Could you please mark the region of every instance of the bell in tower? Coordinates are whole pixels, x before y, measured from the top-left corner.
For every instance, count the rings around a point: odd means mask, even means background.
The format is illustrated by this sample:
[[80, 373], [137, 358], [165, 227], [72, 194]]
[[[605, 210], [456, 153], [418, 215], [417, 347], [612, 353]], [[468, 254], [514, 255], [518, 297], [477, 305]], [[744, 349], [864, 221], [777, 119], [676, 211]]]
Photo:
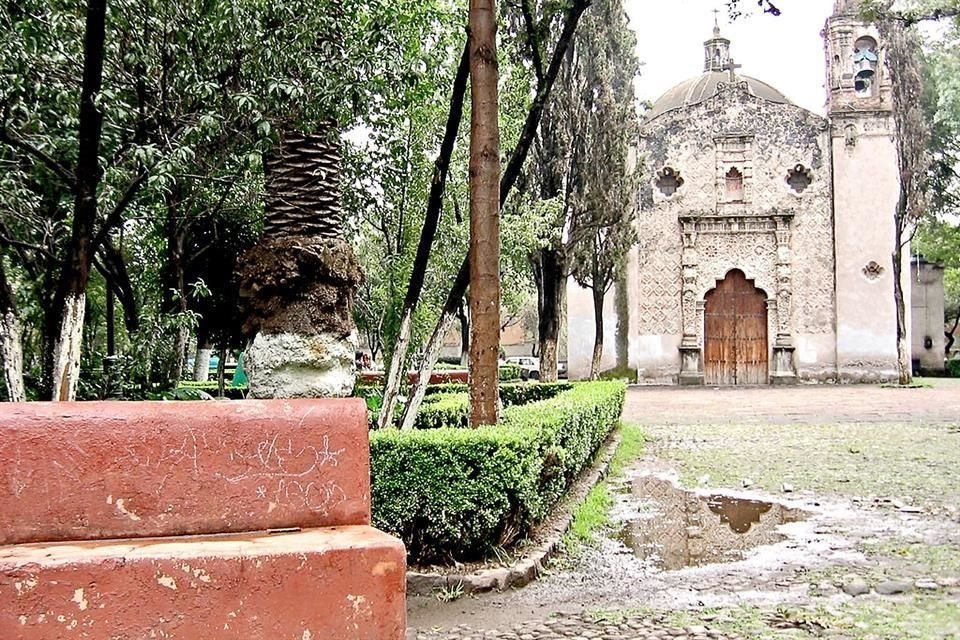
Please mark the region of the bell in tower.
[[873, 87], [875, 80], [878, 62], [877, 45], [871, 37], [862, 37], [856, 41], [854, 48], [853, 66], [854, 82], [854, 88], [858, 96], [868, 96], [873, 95]]

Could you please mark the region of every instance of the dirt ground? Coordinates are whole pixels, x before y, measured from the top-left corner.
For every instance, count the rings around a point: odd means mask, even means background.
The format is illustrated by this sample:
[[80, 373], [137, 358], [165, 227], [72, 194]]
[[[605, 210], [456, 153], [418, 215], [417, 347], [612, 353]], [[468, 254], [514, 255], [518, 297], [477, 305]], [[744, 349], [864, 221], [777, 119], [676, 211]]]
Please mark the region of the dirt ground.
[[[940, 380], [928, 388], [909, 389], [857, 386], [829, 386], [737, 389], [631, 388], [623, 421], [642, 425], [649, 439], [645, 454], [609, 483], [614, 500], [610, 524], [594, 542], [559, 558], [541, 580], [518, 591], [474, 597], [443, 593], [434, 598], [409, 599], [409, 637], [426, 639], [679, 638], [741, 638], [960, 639], [960, 381]], [[746, 526], [735, 525], [744, 508], [749, 512]], [[696, 566], [676, 568], [692, 555]], [[738, 511], [723, 513], [725, 503], [733, 504]], [[703, 545], [720, 545], [707, 553]]]

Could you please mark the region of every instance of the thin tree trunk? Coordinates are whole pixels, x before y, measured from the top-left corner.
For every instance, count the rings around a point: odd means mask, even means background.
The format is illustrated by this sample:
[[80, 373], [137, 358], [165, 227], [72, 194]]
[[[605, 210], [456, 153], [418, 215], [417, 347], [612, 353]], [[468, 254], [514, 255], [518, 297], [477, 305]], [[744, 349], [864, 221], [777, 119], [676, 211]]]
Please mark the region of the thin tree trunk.
[[0, 359], [3, 363], [4, 376], [9, 402], [22, 402], [26, 400], [23, 376], [23, 361], [21, 333], [14, 294], [7, 278], [2, 257], [0, 255]]
[[461, 352], [460, 361], [461, 365], [466, 366], [469, 364], [470, 327], [469, 319], [465, 305], [461, 304], [458, 310], [457, 315], [460, 325]]
[[87, 0], [83, 72], [79, 114], [78, 135], [79, 142], [76, 168], [76, 190], [71, 238], [58, 289], [61, 308], [59, 339], [54, 350], [53, 399], [63, 401], [75, 399], [80, 367], [86, 292], [91, 264], [95, 250], [94, 227], [98, 210], [98, 188], [101, 178], [99, 154], [102, 130], [102, 115], [96, 104], [102, 85], [105, 39], [106, 0]]
[[218, 350], [218, 363], [216, 375], [217, 383], [218, 397], [223, 398], [225, 394], [225, 388], [226, 384], [225, 377], [225, 364], [227, 353], [226, 345], [221, 345]]
[[960, 311], [959, 309], [955, 318], [953, 325], [949, 332], [945, 332], [945, 340], [946, 338], [944, 358], [949, 358], [950, 353], [955, 342], [955, 334], [960, 324]]
[[107, 352], [106, 356], [103, 360], [103, 386], [101, 394], [101, 400], [110, 397], [111, 393], [112, 382], [111, 382], [116, 354], [116, 339], [115, 305], [116, 301], [113, 286], [108, 276], [104, 276], [106, 281], [105, 285], [106, 293], [106, 322]]
[[500, 309], [500, 282], [499, 191], [500, 163], [497, 43], [497, 13], [495, 0], [470, 0], [470, 55], [472, 111], [470, 150], [470, 266], [471, 291], [470, 300], [471, 330], [469, 371], [470, 427], [497, 424], [499, 392], [498, 368]]
[[910, 360], [906, 320], [905, 302], [902, 281], [902, 255], [901, 232], [898, 228], [896, 235], [896, 249], [893, 253], [893, 266], [894, 292], [896, 316], [896, 337], [898, 376], [900, 385], [909, 385], [912, 381], [912, 364]]
[[426, 214], [401, 313], [400, 329], [385, 381], [383, 407], [380, 416], [379, 428], [391, 427], [398, 392], [406, 372], [407, 355], [412, 333], [413, 316], [422, 292], [430, 254], [442, 212], [445, 189], [450, 163], [463, 115], [463, 108], [469, 73], [469, 48], [470, 42], [468, 37], [454, 82], [445, 131], [439, 155], [435, 163]]
[[209, 362], [213, 352], [212, 346], [209, 344], [198, 343], [195, 356], [193, 371], [193, 379], [197, 381], [209, 381]]
[[591, 290], [593, 299], [595, 327], [595, 338], [591, 363], [590, 377], [595, 380], [599, 378], [603, 349], [604, 338], [603, 315], [603, 311], [604, 297], [602, 289], [595, 288]]
[[[582, 14], [590, 4], [590, 0], [575, 0], [568, 12], [561, 35], [557, 42], [546, 77], [539, 85], [516, 147], [500, 181], [500, 207], [505, 203], [523, 167], [546, 104], [566, 53]], [[468, 255], [461, 264], [428, 344], [442, 344], [443, 337], [450, 328], [457, 309], [466, 292], [470, 277]], [[402, 423], [405, 428], [411, 428], [423, 398], [439, 353], [439, 345], [435, 355], [431, 360], [429, 348], [420, 367], [418, 380], [404, 409]]]
[[540, 272], [542, 292], [542, 303], [539, 312], [538, 334], [540, 357], [540, 380], [544, 382], [555, 382], [558, 378], [558, 370], [557, 355], [561, 317], [565, 290], [565, 257], [561, 249], [550, 248], [540, 250]]

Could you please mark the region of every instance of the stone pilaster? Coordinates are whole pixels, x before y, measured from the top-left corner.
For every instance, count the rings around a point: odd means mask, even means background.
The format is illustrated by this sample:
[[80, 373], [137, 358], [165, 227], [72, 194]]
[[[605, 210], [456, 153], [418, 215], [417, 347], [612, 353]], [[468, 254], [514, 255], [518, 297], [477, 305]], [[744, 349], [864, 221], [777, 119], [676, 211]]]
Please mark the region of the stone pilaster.
[[696, 248], [696, 222], [692, 220], [683, 220], [682, 225], [683, 249], [682, 254], [682, 300], [683, 337], [679, 348], [681, 356], [681, 368], [678, 382], [682, 385], [702, 385], [704, 381], [703, 364], [700, 335], [700, 328], [702, 324], [698, 310], [696, 284], [697, 286], [697, 270], [699, 258]]

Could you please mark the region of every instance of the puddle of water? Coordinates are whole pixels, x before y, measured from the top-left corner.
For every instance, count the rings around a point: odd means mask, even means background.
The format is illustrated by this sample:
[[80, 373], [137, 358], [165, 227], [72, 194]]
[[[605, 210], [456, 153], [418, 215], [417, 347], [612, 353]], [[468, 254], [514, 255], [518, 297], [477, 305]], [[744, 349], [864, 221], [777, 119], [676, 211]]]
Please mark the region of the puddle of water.
[[762, 545], [773, 544], [785, 539], [776, 529], [779, 525], [804, 519], [804, 512], [775, 503], [735, 498], [719, 494], [704, 496], [678, 488], [669, 481], [651, 475], [633, 479], [629, 497], [621, 499], [640, 502], [632, 511], [639, 516], [627, 522], [615, 537], [631, 549], [636, 556], [651, 561], [662, 569], [670, 570], [721, 562], [733, 562], [743, 558], [746, 551]]

